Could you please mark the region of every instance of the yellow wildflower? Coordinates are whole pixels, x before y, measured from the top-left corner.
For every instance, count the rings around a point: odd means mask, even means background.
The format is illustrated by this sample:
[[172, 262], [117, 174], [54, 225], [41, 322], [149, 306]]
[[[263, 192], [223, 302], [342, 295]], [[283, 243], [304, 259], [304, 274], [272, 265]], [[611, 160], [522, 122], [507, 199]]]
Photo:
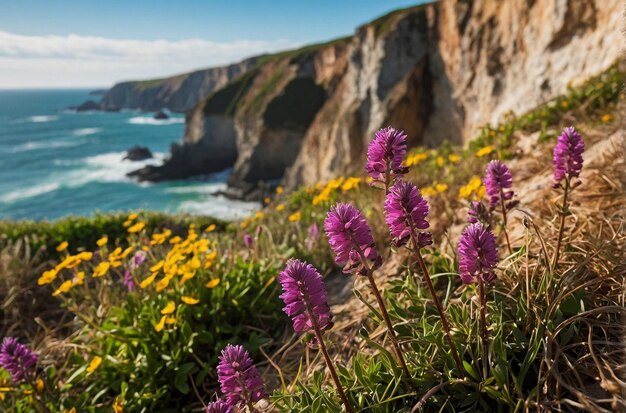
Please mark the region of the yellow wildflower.
[[76, 255], [77, 258], [83, 261], [88, 261], [92, 259], [93, 255], [93, 253], [88, 251], [83, 251]]
[[165, 321], [166, 324], [175, 324], [176, 320], [176, 318], [174, 317], [167, 317]]
[[606, 123], [611, 121], [613, 118], [611, 114], [606, 114], [601, 117], [601, 121]]
[[173, 301], [169, 301], [167, 305], [161, 310], [161, 314], [167, 315], [171, 314], [175, 311], [176, 307], [175, 303]]
[[439, 183], [437, 184], [436, 184], [435, 188], [438, 193], [440, 193], [444, 192], [448, 189], [448, 185], [444, 183]]
[[123, 400], [122, 398], [118, 396], [115, 400], [113, 406], [112, 405], [114, 413], [123, 413], [124, 410], [123, 405]]
[[151, 284], [152, 284], [158, 274], [159, 273], [155, 272], [140, 282], [139, 287], [142, 289], [144, 289]]
[[428, 186], [420, 189], [421, 195], [427, 197], [431, 197], [437, 194], [436, 190], [431, 186]]
[[99, 356], [95, 356], [91, 361], [86, 369], [87, 374], [88, 373], [91, 373], [95, 371], [101, 364], [102, 362], [102, 358]]
[[264, 218], [265, 214], [261, 211], [256, 211], [253, 218], [255, 220], [262, 220]]
[[445, 164], [445, 159], [443, 157], [439, 156], [436, 159], [436, 163], [438, 167], [443, 167]]
[[562, 102], [561, 100], [561, 107], [563, 108], [567, 108], [569, 106], [569, 102], [567, 100], [563, 100]]
[[209, 233], [215, 231], [216, 227], [216, 225], [214, 224], [210, 224], [205, 230], [205, 232]]
[[214, 288], [221, 283], [219, 278], [216, 278], [209, 281], [205, 284], [205, 287], [210, 289]]
[[404, 164], [408, 167], [417, 165], [428, 158], [428, 154], [426, 153], [419, 153], [412, 155], [408, 156]]
[[460, 162], [461, 158], [459, 155], [455, 154], [452, 154], [448, 156], [448, 160], [453, 163], [455, 164]]
[[128, 217], [127, 219], [131, 221], [132, 221], [138, 218], [138, 214], [136, 213], [131, 213]]
[[52, 296], [56, 296], [60, 294], [65, 293], [69, 291], [73, 285], [71, 280], [65, 280], [59, 287], [59, 288], [52, 293]]
[[298, 211], [289, 216], [288, 219], [291, 222], [296, 222], [300, 220], [301, 218], [301, 213], [302, 212]]
[[158, 292], [160, 292], [166, 288], [173, 277], [173, 274], [169, 275], [167, 275], [157, 282], [155, 289]]
[[164, 265], [164, 261], [162, 260], [161, 260], [151, 267], [150, 266], [150, 271], [152, 272], [156, 272], [160, 270]]
[[194, 305], [200, 302], [200, 300], [196, 299], [196, 298], [188, 296], [182, 296], [181, 299], [184, 303], [190, 305]]
[[81, 263], [81, 259], [77, 256], [71, 255], [69, 255], [59, 265], [60, 268], [66, 268], [70, 269], [75, 267]]
[[44, 388], [44, 382], [41, 378], [37, 378], [36, 383], [36, 387], [37, 393], [41, 394], [43, 392]]
[[283, 204], [278, 204], [275, 209], [279, 212], [284, 210], [285, 209], [285, 205]]
[[240, 225], [241, 228], [244, 229], [249, 225], [250, 221], [250, 220], [251, 219], [247, 218], [241, 222]]
[[476, 154], [477, 157], [482, 157], [489, 154], [493, 152], [494, 150], [493, 146], [489, 145], [482, 148], [477, 151]]
[[103, 276], [108, 272], [111, 264], [107, 261], [103, 261], [98, 264], [95, 269], [93, 273], [93, 277], [95, 278]]
[[264, 204], [266, 205], [270, 203], [271, 201], [270, 197], [265, 197], [264, 200]]
[[160, 320], [159, 322], [154, 328], [156, 332], [159, 332], [163, 330], [165, 325], [165, 322], [168, 317], [167, 315], [163, 315]]
[[284, 190], [282, 186], [278, 186], [276, 189], [276, 193], [279, 195], [283, 194]]
[[182, 240], [183, 239], [179, 236], [175, 236], [170, 239], [169, 243], [173, 245], [176, 244], [180, 243]]
[[72, 408], [68, 410], [69, 409], [64, 409], [64, 413], [76, 413], [76, 409], [77, 408], [73, 407]]
[[108, 238], [105, 234], [105, 236], [101, 237], [96, 243], [99, 247], [102, 247], [108, 243]]
[[130, 227], [128, 226], [132, 225], [133, 221], [131, 220], [126, 220], [123, 224], [122, 223], [123, 227]]
[[38, 285], [45, 285], [50, 283], [56, 279], [58, 272], [56, 269], [50, 269], [52, 270], [45, 271], [40, 277], [37, 282]]
[[129, 233], [135, 233], [139, 232], [144, 229], [145, 225], [145, 223], [143, 222], [138, 222], [130, 227], [128, 230]]
[[121, 258], [126, 258], [134, 249], [135, 248], [131, 246], [131, 247], [126, 248], [121, 254]]
[[69, 245], [67, 241], [63, 241], [63, 242], [59, 244], [56, 248], [56, 250], [57, 252], [61, 252], [67, 249], [68, 245]]

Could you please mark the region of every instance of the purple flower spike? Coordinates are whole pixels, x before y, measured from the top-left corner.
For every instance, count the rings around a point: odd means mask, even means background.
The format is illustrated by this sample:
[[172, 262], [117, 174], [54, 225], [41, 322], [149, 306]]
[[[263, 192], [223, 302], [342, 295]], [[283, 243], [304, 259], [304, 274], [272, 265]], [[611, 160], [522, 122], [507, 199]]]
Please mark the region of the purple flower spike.
[[311, 265], [296, 259], [292, 259], [287, 262], [285, 269], [280, 273], [279, 278], [283, 291], [280, 297], [285, 303], [283, 310], [293, 321], [293, 327], [296, 332], [305, 332], [314, 330], [313, 320], [322, 332], [332, 326], [331, 319], [330, 308], [329, 308], [322, 278], [318, 271]]
[[244, 242], [244, 243], [247, 247], [251, 249], [252, 248], [254, 244], [254, 240], [250, 234], [246, 233], [243, 238]]
[[474, 223], [481, 222], [488, 230], [492, 224], [492, 220], [491, 211], [480, 201], [472, 201], [468, 213], [468, 223]]
[[135, 269], [141, 266], [145, 261], [147, 257], [147, 253], [142, 250], [138, 250], [134, 255], [132, 260], [130, 264], [131, 269]]
[[[498, 205], [501, 197], [506, 201], [510, 201], [514, 194], [512, 190], [506, 190], [512, 188], [512, 176], [510, 170], [505, 164], [498, 160], [494, 160], [488, 163], [485, 175], [484, 182], [486, 192], [489, 197], [489, 207], [492, 212]], [[514, 205], [510, 203], [506, 205], [508, 210]]]
[[233, 411], [233, 407], [221, 400], [217, 400], [208, 404], [205, 409], [205, 413], [232, 413]]
[[13, 337], [5, 337], [0, 346], [0, 366], [10, 373], [14, 382], [18, 383], [25, 378], [29, 376], [33, 376], [35, 372], [35, 367], [38, 358], [37, 354], [33, 352], [26, 346], [19, 343], [17, 338]]
[[583, 153], [585, 149], [584, 141], [581, 136], [574, 127], [566, 127], [558, 138], [553, 154], [554, 178], [556, 185], [564, 179], [570, 180], [579, 177], [583, 164]]
[[476, 282], [477, 277], [481, 277], [484, 282], [489, 283], [494, 282], [496, 278], [494, 270], [497, 263], [497, 258], [496, 241], [492, 232], [487, 229], [480, 223], [473, 223], [466, 228], [461, 235], [458, 246], [459, 264], [460, 275], [463, 282], [467, 284]]
[[127, 288], [128, 292], [132, 292], [134, 290], [135, 284], [134, 280], [133, 279], [131, 271], [128, 269], [126, 269], [124, 274], [124, 278], [123, 283]]
[[335, 262], [340, 265], [345, 265], [343, 270], [345, 274], [355, 272], [361, 274], [365, 274], [365, 268], [362, 267], [362, 256], [373, 263], [372, 269], [379, 267], [381, 263], [381, 259], [377, 252], [370, 228], [367, 222], [360, 211], [353, 206], [349, 204], [338, 203], [333, 206], [328, 213], [324, 223], [325, 231], [331, 247], [335, 254]]
[[[386, 222], [394, 239], [393, 243], [397, 246], [405, 245], [411, 237], [412, 232], [416, 235], [414, 231], [427, 229], [430, 226], [426, 219], [429, 212], [429, 206], [427, 202], [421, 195], [417, 187], [410, 183], [399, 180], [390, 190], [385, 201], [384, 209], [385, 207]], [[423, 247], [432, 243], [432, 235], [424, 233], [418, 240], [419, 247]]]
[[401, 166], [406, 153], [406, 134], [391, 127], [387, 127], [376, 132], [374, 140], [368, 145], [366, 171], [376, 181], [385, 181], [385, 175], [388, 171], [392, 175], [400, 175], [408, 172], [408, 168]]
[[218, 379], [222, 393], [226, 396], [226, 403], [230, 406], [241, 406], [256, 402], [262, 399], [265, 395], [263, 383], [261, 378], [248, 352], [240, 345], [233, 346], [228, 344], [219, 357], [220, 362], [217, 367]]

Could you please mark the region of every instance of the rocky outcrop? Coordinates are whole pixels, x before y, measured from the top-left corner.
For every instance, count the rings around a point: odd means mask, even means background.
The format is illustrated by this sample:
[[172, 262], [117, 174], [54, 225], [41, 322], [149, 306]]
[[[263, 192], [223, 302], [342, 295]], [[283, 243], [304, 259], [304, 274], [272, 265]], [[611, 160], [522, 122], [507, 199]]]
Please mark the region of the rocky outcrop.
[[119, 83], [106, 92], [99, 103], [100, 110], [112, 111], [123, 109], [137, 109], [151, 112], [166, 108], [174, 112], [185, 112], [190, 109], [199, 101], [247, 71], [255, 65], [258, 58], [254, 57], [235, 64], [226, 66], [206, 69], [167, 78], [142, 81], [131, 81]]
[[138, 161], [149, 159], [153, 158], [152, 152], [146, 147], [135, 145], [127, 151], [127, 153], [123, 159], [123, 160]]
[[480, 1], [445, 0], [394, 12], [358, 29], [353, 37], [259, 59], [255, 67], [199, 102], [189, 111], [182, 145], [174, 147], [170, 158], [162, 167], [145, 170], [143, 179], [171, 179], [233, 167], [230, 184], [238, 188], [252, 188], [260, 182], [282, 182], [288, 187], [312, 183], [348, 172], [361, 162], [367, 144], [377, 129], [390, 124], [407, 131], [411, 144], [438, 145], [444, 141], [465, 142], [484, 124], [497, 121], [507, 111], [524, 112], [564, 92], [569, 83], [577, 83], [606, 69], [619, 57], [621, 44], [620, 23], [621, 5], [619, 0], [589, 0], [584, 2], [560, 0]]

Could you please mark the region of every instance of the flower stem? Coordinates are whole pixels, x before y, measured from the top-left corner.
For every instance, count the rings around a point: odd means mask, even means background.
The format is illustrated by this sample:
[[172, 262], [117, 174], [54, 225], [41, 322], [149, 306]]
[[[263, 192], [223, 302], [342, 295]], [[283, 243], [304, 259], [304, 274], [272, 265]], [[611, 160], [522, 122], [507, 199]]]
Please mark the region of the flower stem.
[[414, 238], [414, 243], [416, 251], [416, 256], [418, 260], [424, 280], [427, 285], [440, 317], [441, 322], [454, 360], [460, 376], [464, 378], [464, 374], [461, 361], [456, 349], [456, 347], [451, 337], [450, 328], [448, 321], [443, 308], [438, 298], [433, 284], [430, 278], [428, 270], [422, 257], [415, 239]]
[[320, 349], [325, 359], [326, 363], [331, 375], [338, 393], [348, 413], [354, 413], [354, 412], [344, 392], [335, 369], [326, 348], [323, 338], [322, 332], [318, 324], [313, 311], [312, 312], [308, 303], [307, 304], [307, 309], [308, 317], [312, 322], [315, 335], [320, 347]]
[[552, 266], [555, 270], [558, 263], [559, 256], [562, 239], [565, 225], [565, 221], [567, 210], [567, 199], [569, 191], [570, 183], [569, 179], [566, 179], [565, 184], [561, 216], [559, 231], [554, 259]]
[[368, 279], [370, 283], [371, 288], [375, 296], [382, 315], [387, 327], [391, 341], [403, 371], [406, 377], [410, 380], [411, 376], [403, 356], [403, 354], [393, 328], [393, 325], [387, 311], [383, 300], [379, 290], [372, 275], [372, 271], [368, 269], [367, 274]]
[[511, 253], [512, 255], [512, 248], [509, 239], [507, 229], [507, 216], [506, 209], [504, 201], [504, 194], [502, 189], [500, 189], [500, 202], [503, 219], [503, 232], [504, 232], [508, 250], [510, 255]]
[[487, 327], [486, 322], [486, 300], [484, 288], [484, 282], [480, 275], [477, 277], [478, 281], [479, 294], [480, 306], [480, 326], [481, 332], [482, 350], [483, 380], [487, 380], [488, 368], [488, 346], [489, 340]]

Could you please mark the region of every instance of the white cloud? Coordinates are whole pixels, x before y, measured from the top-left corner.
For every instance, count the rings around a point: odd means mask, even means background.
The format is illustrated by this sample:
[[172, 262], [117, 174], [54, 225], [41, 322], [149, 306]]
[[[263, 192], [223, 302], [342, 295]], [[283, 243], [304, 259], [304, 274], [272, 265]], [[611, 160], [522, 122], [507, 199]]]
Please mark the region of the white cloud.
[[167, 76], [196, 69], [231, 63], [253, 55], [287, 49], [298, 46], [297, 44], [286, 40], [269, 41], [257, 40], [243, 40], [226, 43], [222, 43], [199, 39], [189, 39], [176, 41], [158, 40], [125, 40], [88, 36], [67, 35], [29, 36], [0, 31], [0, 88], [107, 86], [121, 80], [138, 79]]

